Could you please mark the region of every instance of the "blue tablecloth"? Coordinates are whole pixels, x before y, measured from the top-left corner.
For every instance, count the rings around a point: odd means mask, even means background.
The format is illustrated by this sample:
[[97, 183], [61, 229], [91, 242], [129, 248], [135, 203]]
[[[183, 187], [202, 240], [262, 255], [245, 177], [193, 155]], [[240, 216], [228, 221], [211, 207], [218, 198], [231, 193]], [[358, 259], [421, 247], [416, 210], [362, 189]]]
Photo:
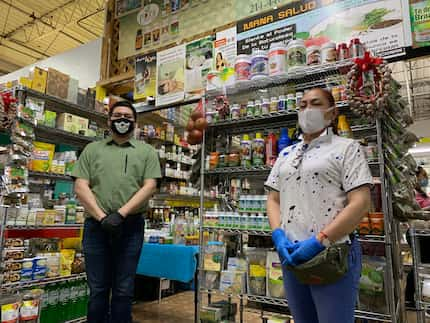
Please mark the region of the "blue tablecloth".
[[199, 246], [171, 245], [165, 245], [145, 243], [143, 246], [137, 269], [137, 274], [153, 277], [157, 277], [184, 282], [189, 282], [193, 280], [197, 267], [197, 261], [196, 256], [199, 252]]

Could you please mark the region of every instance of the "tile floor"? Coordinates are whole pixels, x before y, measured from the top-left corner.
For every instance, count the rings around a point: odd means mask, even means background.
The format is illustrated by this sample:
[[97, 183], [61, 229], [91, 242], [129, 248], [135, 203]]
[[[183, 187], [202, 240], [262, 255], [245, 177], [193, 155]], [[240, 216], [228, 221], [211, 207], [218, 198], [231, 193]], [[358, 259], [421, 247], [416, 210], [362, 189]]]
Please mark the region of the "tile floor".
[[[141, 323], [194, 323], [194, 296], [193, 292], [184, 292], [163, 298], [158, 305], [158, 301], [150, 302], [142, 302], [134, 305], [133, 310], [133, 317], [136, 322]], [[261, 323], [262, 321], [259, 314], [249, 313], [245, 312], [244, 321], [246, 323]], [[416, 323], [416, 314], [412, 312], [408, 312], [407, 321], [403, 323]], [[239, 318], [237, 317], [235, 322], [239, 322]]]
[[[133, 308], [133, 318], [136, 322], [143, 323], [194, 323], [194, 292], [184, 292], [163, 298], [158, 305], [158, 301], [141, 303], [135, 304]], [[262, 321], [258, 314], [250, 313], [245, 313], [244, 322], [249, 323], [261, 323]], [[239, 322], [239, 318], [237, 317], [237, 322]]]

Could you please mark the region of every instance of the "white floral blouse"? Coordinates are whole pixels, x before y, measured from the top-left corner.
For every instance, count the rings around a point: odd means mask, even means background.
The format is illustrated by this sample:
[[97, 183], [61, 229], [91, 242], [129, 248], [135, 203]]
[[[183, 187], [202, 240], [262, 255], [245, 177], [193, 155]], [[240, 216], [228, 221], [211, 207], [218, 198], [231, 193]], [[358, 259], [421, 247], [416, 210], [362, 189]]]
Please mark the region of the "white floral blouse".
[[[373, 181], [367, 161], [359, 143], [353, 140], [340, 137], [333, 134], [332, 129], [328, 128], [320, 137], [315, 139], [309, 144], [299, 143], [284, 149], [280, 154], [265, 184], [268, 189], [278, 191], [280, 196], [281, 225], [291, 241], [301, 241], [319, 233], [328, 224], [334, 219], [347, 204], [347, 192], [368, 184], [372, 185]], [[349, 241], [349, 237], [345, 236], [340, 242]]]

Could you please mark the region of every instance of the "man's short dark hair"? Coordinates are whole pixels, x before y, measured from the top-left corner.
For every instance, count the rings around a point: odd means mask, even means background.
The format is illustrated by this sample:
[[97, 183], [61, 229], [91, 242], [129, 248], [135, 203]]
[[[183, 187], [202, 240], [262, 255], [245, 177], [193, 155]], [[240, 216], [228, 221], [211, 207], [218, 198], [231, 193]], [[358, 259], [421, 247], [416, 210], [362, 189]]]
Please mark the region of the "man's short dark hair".
[[134, 117], [135, 120], [137, 120], [137, 113], [133, 105], [128, 101], [122, 100], [124, 101], [119, 101], [113, 104], [109, 112], [109, 116], [112, 116], [113, 112], [114, 112], [115, 108], [120, 107], [126, 107], [132, 110]]

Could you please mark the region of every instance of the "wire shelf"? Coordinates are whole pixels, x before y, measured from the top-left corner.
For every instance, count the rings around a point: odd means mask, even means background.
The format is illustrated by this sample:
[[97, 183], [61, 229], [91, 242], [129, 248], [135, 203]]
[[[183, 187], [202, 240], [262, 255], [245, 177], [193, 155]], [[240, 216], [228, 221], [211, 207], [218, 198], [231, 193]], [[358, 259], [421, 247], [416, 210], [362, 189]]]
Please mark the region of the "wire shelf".
[[37, 98], [45, 101], [45, 105], [48, 110], [50, 110], [61, 113], [65, 112], [78, 115], [84, 117], [91, 119], [96, 119], [102, 122], [106, 123], [108, 118], [107, 114], [101, 113], [87, 107], [83, 106], [46, 94], [31, 89], [25, 88], [18, 88], [17, 91], [23, 91], [27, 96]]
[[60, 129], [40, 125], [36, 125], [35, 130], [36, 138], [41, 139], [47, 142], [56, 143], [60, 142], [65, 144], [69, 144], [69, 145], [82, 147], [89, 143], [90, 143], [98, 139], [97, 138], [80, 135], [65, 131]]
[[84, 273], [80, 273], [82, 274], [77, 274], [69, 276], [49, 278], [47, 278], [40, 280], [34, 280], [25, 282], [21, 282], [9, 283], [1, 285], [0, 288], [1, 291], [5, 291], [21, 289], [42, 286], [49, 284], [64, 282], [74, 281], [84, 279], [86, 279], [86, 274]]
[[83, 317], [67, 321], [64, 323], [82, 323], [87, 322], [87, 317], [85, 317], [87, 316]]
[[73, 181], [73, 177], [66, 175], [57, 174], [40, 172], [30, 171], [29, 172], [29, 176], [32, 177], [37, 177], [49, 179], [54, 180]]
[[[247, 117], [236, 119], [231, 119], [219, 121], [215, 123], [209, 124], [208, 130], [213, 130], [219, 132], [237, 133], [252, 132], [263, 130], [267, 130], [297, 125], [298, 115], [297, 111], [289, 111], [285, 110], [262, 115], [261, 116]], [[335, 104], [340, 109], [345, 109], [349, 107], [349, 102], [341, 101]]]
[[361, 235], [357, 237], [360, 242], [383, 243], [385, 243], [386, 242], [385, 235]]
[[58, 224], [56, 225], [6, 225], [5, 228], [7, 230], [48, 230], [50, 229], [55, 230], [64, 229], [62, 230], [71, 229], [79, 229], [83, 227], [83, 224]]
[[223, 233], [240, 234], [244, 234], [262, 236], [271, 236], [271, 230], [262, 230], [242, 229], [227, 228], [209, 227], [203, 227], [203, 231], [209, 232], [212, 233]]
[[259, 174], [264, 175], [269, 174], [272, 168], [268, 166], [255, 166], [253, 167], [232, 167], [218, 168], [213, 170], [209, 170], [205, 172], [205, 175], [210, 175], [231, 174], [235, 174], [233, 175], [244, 174], [242, 175], [249, 174], [257, 175]]
[[311, 87], [315, 86], [315, 82], [321, 83], [321, 79], [338, 74], [345, 74], [353, 64], [353, 60], [345, 60], [331, 64], [327, 64], [316, 66], [309, 66], [293, 71], [289, 71], [289, 73], [285, 75], [260, 78], [252, 80], [237, 82], [234, 85], [221, 88], [206, 92], [206, 98], [212, 98], [221, 95], [237, 95], [271, 87], [281, 86], [290, 83], [294, 83], [295, 86], [302, 88]]

